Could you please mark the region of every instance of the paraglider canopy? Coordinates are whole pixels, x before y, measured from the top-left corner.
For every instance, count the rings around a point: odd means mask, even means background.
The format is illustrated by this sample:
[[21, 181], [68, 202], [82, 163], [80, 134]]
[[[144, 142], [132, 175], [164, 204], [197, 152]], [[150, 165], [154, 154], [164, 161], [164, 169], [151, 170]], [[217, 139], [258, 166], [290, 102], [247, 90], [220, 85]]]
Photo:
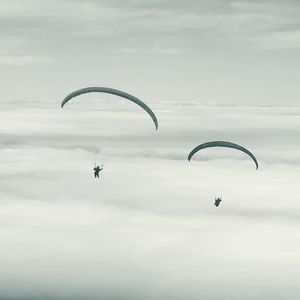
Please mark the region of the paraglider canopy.
[[71, 100], [73, 98], [83, 94], [91, 93], [95, 92], [111, 94], [124, 98], [135, 103], [145, 110], [150, 116], [152, 119], [154, 123], [156, 130], [158, 129], [158, 122], [156, 117], [154, 113], [143, 101], [139, 99], [134, 96], [120, 90], [115, 89], [106, 87], [87, 87], [75, 91], [71, 93], [65, 97], [61, 104], [62, 109], [63, 108], [65, 104]]
[[258, 164], [257, 160], [253, 154], [250, 151], [243, 147], [237, 144], [231, 142], [221, 141], [212, 141], [210, 142], [209, 142], [201, 144], [193, 149], [189, 154], [188, 157], [189, 162], [194, 155], [194, 154], [203, 149], [213, 147], [221, 147], [232, 148], [243, 152], [250, 156], [254, 162], [256, 166], [256, 169], [258, 169]]

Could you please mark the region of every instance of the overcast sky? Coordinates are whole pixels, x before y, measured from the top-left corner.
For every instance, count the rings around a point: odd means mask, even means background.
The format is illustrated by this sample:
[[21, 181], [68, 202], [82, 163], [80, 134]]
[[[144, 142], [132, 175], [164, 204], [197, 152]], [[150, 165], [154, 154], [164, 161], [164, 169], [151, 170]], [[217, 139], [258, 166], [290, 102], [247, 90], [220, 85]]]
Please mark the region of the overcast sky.
[[0, 98], [11, 100], [26, 100], [59, 99], [68, 92], [81, 86], [100, 85], [116, 87], [148, 99], [170, 99], [182, 102], [186, 100], [243, 103], [251, 104], [264, 103], [297, 103], [299, 96], [298, 82], [300, 70], [299, 54], [300, 40], [300, 3], [296, 0], [254, 0], [250, 1], [222, 0], [113, 0], [109, 1], [41, 0], [13, 0], [0, 2], [0, 73], [1, 79]]
[[[300, 209], [299, 194], [300, 154], [299, 60], [300, 34], [299, 1], [230, 1], [192, 1], [131, 1], [11, 0], [0, 3], [0, 300], [200, 300], [296, 300], [300, 293]], [[70, 103], [62, 110], [59, 105], [66, 94], [81, 87], [97, 85], [122, 89], [143, 99], [153, 110], [158, 118], [159, 130], [155, 131], [152, 121], [146, 113], [134, 104], [111, 95], [85, 95]], [[199, 144], [212, 140], [226, 140], [238, 143], [249, 149], [258, 159], [259, 171], [247, 155], [231, 149], [207, 149], [190, 162], [186, 159], [190, 150]], [[95, 161], [105, 165], [99, 180], [94, 179], [92, 171]], [[223, 201], [217, 209], [213, 204], [215, 196], [223, 196]]]

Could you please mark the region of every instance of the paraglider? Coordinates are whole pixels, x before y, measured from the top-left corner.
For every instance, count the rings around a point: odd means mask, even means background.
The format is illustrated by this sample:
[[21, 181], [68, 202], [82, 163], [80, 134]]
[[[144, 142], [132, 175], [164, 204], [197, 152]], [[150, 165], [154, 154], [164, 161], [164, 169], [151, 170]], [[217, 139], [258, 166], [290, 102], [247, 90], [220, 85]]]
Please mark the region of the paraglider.
[[[207, 142], [199, 145], [192, 150], [189, 154], [188, 156], [188, 160], [190, 161], [194, 155], [194, 154], [203, 149], [204, 149], [212, 147], [223, 147], [235, 149], [243, 152], [249, 156], [254, 162], [257, 170], [258, 168], [258, 162], [256, 158], [249, 150], [245, 148], [240, 145], [231, 142], [221, 141], [210, 141], [212, 142]], [[217, 207], [219, 206], [222, 200], [222, 197], [215, 197], [215, 201], [214, 205]]]
[[218, 207], [222, 200], [222, 198], [218, 197], [219, 198], [215, 198], [215, 204], [213, 204], [217, 207]]
[[99, 174], [101, 170], [102, 171], [103, 170], [103, 166], [102, 164], [100, 168], [98, 164], [97, 166], [95, 166], [93, 170], [94, 170], [94, 176], [95, 178], [99, 178]]
[[[72, 99], [76, 97], [84, 94], [93, 93], [104, 93], [118, 96], [122, 98], [124, 98], [136, 104], [141, 107], [144, 111], [146, 111], [151, 118], [155, 126], [155, 129], [158, 130], [158, 122], [156, 116], [152, 110], [141, 100], [134, 96], [127, 93], [123, 91], [111, 88], [105, 87], [87, 87], [75, 91], [66, 96], [63, 100], [61, 104], [61, 108], [62, 108]], [[94, 174], [95, 178], [99, 178], [99, 174], [103, 167], [99, 168], [101, 167], [95, 165], [94, 172]], [[98, 149], [97, 148], [96, 153], [98, 153]]]
[[98, 92], [99, 93], [103, 93], [112, 94], [126, 99], [136, 104], [146, 111], [150, 116], [152, 120], [154, 123], [156, 130], [158, 129], [158, 122], [156, 117], [153, 111], [141, 100], [132, 95], [129, 94], [123, 91], [111, 88], [105, 87], [87, 87], [75, 91], [65, 97], [61, 104], [61, 108], [63, 108], [65, 104], [71, 100], [71, 99], [83, 94]]
[[237, 144], [231, 142], [221, 141], [213, 141], [209, 142], [201, 144], [193, 149], [189, 154], [188, 157], [189, 162], [194, 155], [194, 154], [203, 149], [213, 147], [221, 147], [232, 148], [243, 152], [247, 154], [254, 162], [256, 166], [256, 169], [258, 169], [258, 162], [254, 155], [248, 150], [245, 148]]

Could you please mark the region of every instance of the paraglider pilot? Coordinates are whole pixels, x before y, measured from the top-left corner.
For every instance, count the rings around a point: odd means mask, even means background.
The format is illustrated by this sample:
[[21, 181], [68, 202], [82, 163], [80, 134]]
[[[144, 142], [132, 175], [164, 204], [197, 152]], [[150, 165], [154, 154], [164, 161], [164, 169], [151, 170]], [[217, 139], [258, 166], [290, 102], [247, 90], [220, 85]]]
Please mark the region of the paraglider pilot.
[[219, 198], [215, 198], [215, 205], [217, 208], [222, 200], [222, 198], [218, 197]]
[[95, 166], [93, 170], [94, 170], [94, 174], [95, 178], [99, 178], [99, 174], [102, 169], [103, 171], [103, 166], [102, 164], [101, 169], [98, 165], [96, 166]]

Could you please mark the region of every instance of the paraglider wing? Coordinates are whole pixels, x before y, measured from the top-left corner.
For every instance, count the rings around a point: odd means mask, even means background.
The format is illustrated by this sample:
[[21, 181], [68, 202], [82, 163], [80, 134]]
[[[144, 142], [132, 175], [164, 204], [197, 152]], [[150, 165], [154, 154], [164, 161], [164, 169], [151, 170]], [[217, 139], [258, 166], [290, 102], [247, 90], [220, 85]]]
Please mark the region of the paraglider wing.
[[252, 158], [256, 166], [256, 169], [258, 169], [258, 163], [255, 157], [250, 151], [243, 147], [237, 144], [229, 142], [223, 141], [214, 141], [210, 142], [204, 143], [196, 147], [192, 150], [188, 156], [188, 160], [190, 161], [194, 154], [203, 149], [211, 147], [223, 147], [236, 149], [241, 151], [245, 153]]
[[83, 88], [75, 91], [65, 97], [61, 104], [62, 109], [63, 108], [65, 104], [73, 98], [75, 97], [83, 94], [97, 92], [102, 93], [106, 93], [116, 95], [129, 100], [135, 103], [145, 110], [150, 116], [152, 119], [155, 125], [156, 131], [158, 128], [158, 122], [156, 117], [154, 113], [144, 102], [137, 98], [125, 92], [115, 89], [104, 87], [86, 87], [88, 88]]

